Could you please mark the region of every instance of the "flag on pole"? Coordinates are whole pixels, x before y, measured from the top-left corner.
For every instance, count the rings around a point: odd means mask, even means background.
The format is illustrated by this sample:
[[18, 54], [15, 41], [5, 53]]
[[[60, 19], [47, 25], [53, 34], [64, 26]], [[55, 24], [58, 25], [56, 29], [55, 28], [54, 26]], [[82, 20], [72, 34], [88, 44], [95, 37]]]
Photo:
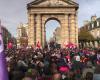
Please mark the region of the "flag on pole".
[[41, 47], [40, 42], [38, 40], [37, 45], [36, 47], [40, 49]]
[[4, 52], [4, 48], [2, 36], [1, 27], [1, 23], [0, 26], [0, 80], [8, 80], [8, 73], [6, 64], [6, 60]]
[[13, 45], [10, 41], [7, 46], [8, 50], [9, 49], [13, 48]]

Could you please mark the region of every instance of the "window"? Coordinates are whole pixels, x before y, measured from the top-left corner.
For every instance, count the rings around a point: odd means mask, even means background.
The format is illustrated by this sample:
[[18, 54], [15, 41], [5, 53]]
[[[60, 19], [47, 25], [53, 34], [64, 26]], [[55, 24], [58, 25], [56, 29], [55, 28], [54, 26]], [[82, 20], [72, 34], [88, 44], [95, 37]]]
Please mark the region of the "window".
[[94, 28], [94, 23], [92, 23], [92, 28]]
[[94, 31], [92, 31], [92, 35], [94, 35]]
[[97, 31], [97, 37], [99, 37], [100, 35], [100, 31]]
[[88, 27], [88, 30], [90, 30], [90, 24]]
[[99, 25], [99, 21], [97, 21], [97, 28]]

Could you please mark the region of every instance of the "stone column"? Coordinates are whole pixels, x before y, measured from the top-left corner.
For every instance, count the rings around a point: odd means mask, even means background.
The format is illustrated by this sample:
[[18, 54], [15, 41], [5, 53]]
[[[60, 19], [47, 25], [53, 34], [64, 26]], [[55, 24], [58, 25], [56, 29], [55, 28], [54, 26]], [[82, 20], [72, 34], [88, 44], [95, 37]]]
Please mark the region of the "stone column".
[[46, 28], [45, 23], [47, 19], [47, 17], [42, 15], [42, 45], [44, 48], [46, 41]]
[[33, 14], [29, 14], [28, 17], [28, 45], [30, 46], [34, 45], [34, 15]]
[[68, 24], [68, 15], [66, 14], [65, 13], [64, 18], [62, 21], [62, 33], [61, 31], [62, 35], [61, 33], [62, 38], [62, 42], [63, 44], [61, 45], [69, 43], [69, 37]]
[[41, 32], [42, 34], [41, 29], [41, 15], [39, 14], [37, 14], [36, 19], [36, 44], [39, 40], [40, 45], [41, 43]]
[[75, 14], [75, 42], [77, 46], [79, 46], [78, 43], [78, 23], [77, 14]]
[[70, 43], [70, 32], [71, 20], [70, 14], [68, 14], [68, 43]]
[[44, 47], [45, 39], [45, 23], [43, 17], [42, 19], [42, 47]]
[[95, 41], [95, 47], [98, 48], [98, 43], [99, 42]]
[[91, 40], [90, 43], [90, 47], [93, 47], [93, 44]]
[[88, 41], [87, 43], [86, 41], [86, 46], [89, 47]]
[[75, 22], [75, 16], [76, 15], [72, 14], [70, 16], [70, 42], [72, 43], [76, 43], [76, 35], [75, 37], [76, 33], [75, 30], [76, 32], [75, 25], [76, 27]]

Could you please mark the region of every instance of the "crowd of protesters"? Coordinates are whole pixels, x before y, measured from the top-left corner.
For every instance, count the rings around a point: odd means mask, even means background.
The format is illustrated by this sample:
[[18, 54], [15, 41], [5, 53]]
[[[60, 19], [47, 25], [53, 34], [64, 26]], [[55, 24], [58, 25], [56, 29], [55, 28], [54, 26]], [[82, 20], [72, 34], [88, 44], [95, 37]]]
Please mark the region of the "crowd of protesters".
[[29, 48], [31, 49], [18, 49], [14, 50], [10, 49], [6, 51], [6, 57], [8, 69], [9, 75], [9, 80], [100, 80], [100, 49], [86, 48], [82, 49], [74, 48], [66, 48], [62, 49], [62, 48], [40, 49], [39, 48], [37, 49]]

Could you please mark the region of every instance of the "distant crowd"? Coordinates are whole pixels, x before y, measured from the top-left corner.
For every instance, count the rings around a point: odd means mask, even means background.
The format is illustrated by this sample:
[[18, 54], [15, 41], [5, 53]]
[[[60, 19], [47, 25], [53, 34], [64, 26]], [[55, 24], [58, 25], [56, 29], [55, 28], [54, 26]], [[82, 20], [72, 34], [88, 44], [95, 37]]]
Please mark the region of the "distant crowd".
[[63, 48], [65, 49], [60, 48], [56, 48], [46, 49], [48, 48], [42, 49], [36, 49], [31, 48], [27, 49], [15, 49], [17, 50], [10, 49], [6, 51], [5, 50], [9, 75], [9, 80], [100, 80], [100, 49], [95, 48], [86, 48], [82, 49], [76, 48]]

